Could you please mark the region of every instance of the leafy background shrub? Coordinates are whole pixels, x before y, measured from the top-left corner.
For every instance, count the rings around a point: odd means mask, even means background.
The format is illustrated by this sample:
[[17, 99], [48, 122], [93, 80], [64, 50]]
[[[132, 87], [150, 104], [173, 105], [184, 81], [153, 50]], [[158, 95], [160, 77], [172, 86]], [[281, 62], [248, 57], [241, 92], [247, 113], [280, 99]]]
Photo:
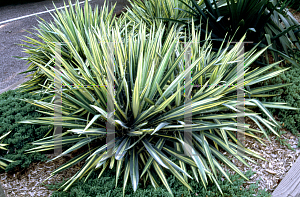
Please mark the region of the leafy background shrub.
[[[123, 176], [120, 182], [115, 189], [115, 174], [116, 172], [114, 167], [112, 170], [106, 170], [100, 178], [97, 178], [99, 172], [93, 172], [90, 177], [85, 183], [83, 179], [73, 185], [68, 192], [58, 191], [54, 191], [50, 197], [116, 197], [122, 197], [123, 183]], [[243, 197], [253, 196], [255, 195], [259, 197], [265, 197], [272, 196], [264, 190], [258, 190], [258, 192], [254, 191], [258, 188], [258, 181], [254, 184], [250, 185], [249, 189], [242, 188], [244, 181], [239, 175], [232, 175], [227, 173], [233, 183], [232, 185], [227, 179], [223, 180], [222, 176], [218, 176], [218, 182], [222, 190], [225, 197], [238, 197], [236, 196]], [[190, 186], [194, 189], [194, 193], [188, 191], [188, 189], [184, 186], [177, 180], [175, 176], [169, 174], [167, 180], [172, 190], [174, 195], [179, 197], [183, 196], [186, 197], [195, 196], [204, 197], [208, 196], [210, 197], [221, 196], [216, 186], [212, 184], [209, 184], [206, 191], [201, 183], [198, 183], [194, 180], [189, 181]], [[125, 188], [125, 197], [171, 197], [170, 193], [164, 187], [160, 187], [156, 189], [153, 188], [150, 183], [145, 188], [142, 183], [139, 183], [139, 187], [134, 194], [131, 184]], [[66, 181], [51, 185], [47, 185], [50, 190], [57, 189]], [[250, 177], [255, 173], [251, 171], [248, 171], [244, 174], [248, 177]], [[178, 165], [174, 157], [169, 158]], [[189, 170], [188, 173], [193, 174]]]
[[44, 161], [46, 158], [46, 156], [40, 153], [27, 154], [27, 155], [24, 154], [25, 150], [33, 147], [28, 143], [41, 138], [45, 136], [45, 135], [49, 130], [49, 126], [43, 126], [27, 124], [19, 124], [18, 121], [34, 118], [38, 118], [44, 115], [35, 111], [37, 107], [23, 101], [18, 100], [26, 98], [31, 99], [39, 99], [42, 97], [39, 95], [32, 95], [28, 93], [21, 93], [17, 90], [10, 90], [0, 95], [0, 136], [6, 133], [11, 130], [12, 131], [3, 141], [4, 144], [10, 144], [6, 147], [9, 151], [1, 150], [0, 155], [4, 155], [4, 158], [10, 159], [16, 161], [7, 165], [6, 171], [10, 171], [15, 169], [17, 167], [23, 168], [28, 167], [30, 163], [37, 161]]
[[[265, 82], [266, 85], [271, 85], [281, 83], [285, 84], [288, 83], [293, 83], [290, 85], [285, 87], [271, 92], [271, 94], [277, 94], [279, 95], [271, 98], [265, 99], [266, 101], [277, 102], [283, 102], [287, 103], [291, 106], [298, 108], [300, 108], [300, 69], [298, 68], [291, 68], [280, 75]], [[295, 135], [299, 135], [300, 126], [299, 121], [300, 123], [300, 113], [298, 109], [298, 111], [292, 110], [270, 109], [271, 113], [275, 115], [275, 113], [283, 124], [284, 122], [284, 127], [290, 131]]]

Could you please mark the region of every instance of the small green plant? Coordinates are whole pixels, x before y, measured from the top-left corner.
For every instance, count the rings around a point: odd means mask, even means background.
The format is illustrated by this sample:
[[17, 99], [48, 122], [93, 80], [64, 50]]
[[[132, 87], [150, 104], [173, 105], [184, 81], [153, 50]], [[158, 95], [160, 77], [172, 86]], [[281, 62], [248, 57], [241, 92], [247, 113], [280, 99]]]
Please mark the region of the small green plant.
[[[15, 161], [8, 164], [5, 170], [8, 171], [14, 170], [17, 168], [23, 168], [28, 167], [30, 163], [37, 161], [45, 160], [47, 158], [45, 156], [39, 153], [36, 153], [29, 155], [24, 154], [25, 150], [33, 146], [28, 143], [41, 138], [44, 137], [51, 127], [46, 126], [28, 125], [17, 123], [20, 121], [25, 120], [29, 118], [37, 118], [43, 116], [43, 114], [36, 111], [37, 107], [25, 102], [19, 99], [41, 99], [41, 95], [32, 95], [28, 93], [22, 93], [17, 90], [11, 90], [4, 93], [0, 94], [0, 135], [6, 134], [6, 138], [3, 139], [3, 143], [7, 144], [7, 150], [0, 150], [1, 155], [6, 159]], [[10, 132], [7, 134], [8, 130]]]
[[[289, 145], [289, 140], [287, 139], [283, 139], [280, 137], [276, 136], [276, 140], [279, 141], [280, 144], [285, 146], [289, 149], [295, 151], [295, 150], [291, 145], [290, 143]], [[279, 131], [279, 135], [286, 134], [286, 131], [280, 130]]]

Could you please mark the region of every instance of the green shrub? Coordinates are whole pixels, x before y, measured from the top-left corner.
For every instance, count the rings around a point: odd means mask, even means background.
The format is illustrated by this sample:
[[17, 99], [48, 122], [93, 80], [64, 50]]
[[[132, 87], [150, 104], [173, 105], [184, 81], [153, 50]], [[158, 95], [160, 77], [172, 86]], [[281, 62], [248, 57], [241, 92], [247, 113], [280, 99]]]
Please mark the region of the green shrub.
[[[290, 68], [292, 69], [286, 71], [282, 74], [276, 77], [265, 82], [265, 85], [271, 85], [281, 83], [285, 84], [290, 83], [292, 84], [290, 85], [282, 88], [271, 92], [270, 94], [278, 94], [277, 96], [270, 98], [266, 99], [266, 101], [277, 102], [282, 102], [287, 103], [291, 106], [295, 107], [296, 108], [300, 108], [300, 69], [298, 68]], [[284, 127], [296, 135], [299, 135], [300, 126], [299, 121], [300, 123], [300, 114], [299, 110], [297, 111], [286, 110], [276, 109], [272, 109], [270, 110], [274, 115], [275, 113], [283, 124], [284, 122]]]
[[[99, 173], [93, 172], [89, 179], [85, 182], [81, 180], [73, 185], [68, 192], [60, 191], [54, 191], [50, 197], [122, 197], [122, 186], [115, 187], [115, 170], [111, 171], [105, 171], [103, 175], [99, 178], [97, 178], [98, 174]], [[272, 196], [264, 190], [259, 190], [256, 193], [255, 191], [258, 187], [258, 180], [255, 184], [251, 184], [248, 189], [242, 187], [244, 180], [240, 176], [227, 173], [227, 174], [233, 182], [232, 185], [228, 180], [224, 179], [220, 176], [218, 176], [218, 182], [222, 190], [225, 197], [251, 197], [255, 195], [258, 197], [265, 197]], [[173, 175], [169, 175], [167, 180], [170, 184], [171, 189], [176, 197], [189, 197], [193, 196], [204, 197], [208, 196], [211, 197], [217, 197], [221, 196], [216, 186], [212, 184], [207, 185], [207, 190], [200, 184], [195, 181], [196, 180], [191, 180], [189, 183], [194, 190], [194, 192], [189, 192], [187, 188], [182, 185]], [[159, 187], [155, 189], [149, 185], [143, 186], [140, 182], [139, 189], [134, 193], [131, 186], [127, 186], [125, 192], [125, 197], [171, 197], [170, 193], [163, 187]], [[47, 185], [48, 189], [55, 190], [59, 188], [65, 181], [62, 183], [58, 183], [51, 185]], [[244, 174], [248, 177], [250, 177], [255, 173], [250, 171], [249, 171]]]
[[0, 94], [0, 136], [3, 135], [9, 131], [11, 132], [3, 141], [4, 144], [10, 144], [6, 147], [9, 151], [1, 150], [1, 155], [4, 155], [4, 158], [16, 161], [11, 163], [7, 166], [6, 171], [14, 170], [14, 168], [18, 167], [23, 168], [28, 167], [30, 163], [37, 161], [42, 161], [46, 159], [44, 155], [37, 153], [25, 155], [24, 153], [27, 149], [32, 147], [32, 145], [26, 143], [28, 143], [41, 138], [49, 131], [49, 127], [47, 126], [28, 125], [24, 124], [19, 124], [18, 121], [25, 120], [29, 118], [37, 118], [42, 116], [42, 114], [35, 111], [37, 107], [23, 101], [18, 100], [21, 99], [39, 99], [42, 97], [38, 95], [33, 95], [21, 93], [17, 90], [11, 90], [4, 93]]

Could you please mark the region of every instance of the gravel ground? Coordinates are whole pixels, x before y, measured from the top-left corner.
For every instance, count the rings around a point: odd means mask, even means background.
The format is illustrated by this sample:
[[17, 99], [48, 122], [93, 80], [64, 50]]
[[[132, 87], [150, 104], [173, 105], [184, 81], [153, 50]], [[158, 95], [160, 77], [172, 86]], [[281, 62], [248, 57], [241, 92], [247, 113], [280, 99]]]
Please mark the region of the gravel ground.
[[[80, 163], [71, 167], [67, 170], [63, 171], [49, 179], [42, 184], [43, 181], [50, 176], [51, 172], [60, 166], [68, 161], [69, 159], [65, 157], [48, 163], [44, 162], [40, 162], [32, 163], [26, 170], [22, 172], [10, 173], [4, 173], [0, 174], [0, 178], [2, 186], [6, 194], [6, 197], [49, 197], [53, 191], [47, 189], [47, 188], [44, 184], [48, 185], [57, 182], [62, 182], [62, 181], [72, 177], [82, 166], [85, 162], [80, 162]], [[50, 159], [54, 158], [54, 155], [48, 155], [49, 160]]]
[[[1, 24], [1, 22], [11, 19], [45, 11], [48, 9], [54, 9], [52, 1], [40, 1], [38, 2], [34, 2], [15, 5], [8, 5], [0, 7], [0, 93], [7, 90], [10, 85], [15, 86], [23, 82], [26, 74], [19, 75], [18, 73], [26, 71], [27, 67], [25, 61], [12, 57], [15, 56], [25, 56], [27, 55], [21, 51], [23, 51], [21, 46], [17, 45], [22, 43], [21, 40], [24, 40], [26, 36], [32, 37], [32, 35], [25, 31], [33, 31], [32, 28], [38, 24], [37, 21], [38, 17], [42, 18], [46, 21], [51, 21], [52, 19], [51, 15], [48, 13], [41, 14], [37, 16], [33, 16], [26, 18], [14, 21]], [[117, 5], [115, 11], [121, 10], [127, 2], [126, 0], [110, 0], [109, 2], [113, 4], [117, 2]], [[104, 0], [93, 0], [89, 2], [93, 6], [97, 5], [100, 6], [104, 4]], [[53, 1], [57, 7], [62, 7], [64, 0], [53, 0]], [[72, 2], [77, 2], [74, 0], [72, 0]], [[79, 1], [82, 2], [83, 0]]]
[[[265, 141], [266, 147], [254, 139], [246, 136], [245, 143], [246, 148], [253, 150], [261, 154], [262, 157], [266, 159], [265, 161], [251, 157], [257, 164], [248, 162], [250, 167], [246, 166], [231, 155], [228, 155], [228, 153], [222, 153], [228, 156], [233, 163], [243, 172], [250, 170], [257, 172], [243, 185], [247, 188], [250, 185], [260, 180], [258, 189], [264, 189], [269, 192], [273, 192], [279, 184], [289, 170], [296, 161], [300, 153], [300, 148], [297, 147], [298, 141], [298, 137], [294, 135], [290, 132], [286, 130], [286, 134], [281, 135], [281, 139], [286, 139], [288, 144], [295, 149], [295, 151], [291, 150], [285, 145], [280, 144], [279, 140], [276, 140], [276, 136], [272, 135], [270, 137], [270, 141]], [[227, 170], [232, 174], [236, 173], [230, 169], [226, 166], [223, 168]], [[265, 137], [261, 139], [267, 140]]]

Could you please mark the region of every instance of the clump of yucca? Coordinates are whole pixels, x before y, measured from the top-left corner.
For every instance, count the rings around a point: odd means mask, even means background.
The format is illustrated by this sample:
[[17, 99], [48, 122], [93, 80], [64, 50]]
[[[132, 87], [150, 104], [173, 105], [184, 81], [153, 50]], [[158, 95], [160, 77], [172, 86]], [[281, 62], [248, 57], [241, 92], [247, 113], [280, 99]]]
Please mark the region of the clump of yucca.
[[[248, 167], [246, 160], [253, 162], [246, 154], [263, 159], [258, 153], [243, 147], [242, 143], [235, 138], [235, 132], [239, 132], [235, 119], [238, 111], [236, 106], [244, 103], [237, 101], [236, 88], [237, 81], [242, 75], [237, 76], [237, 63], [241, 41], [232, 48], [224, 43], [225, 49], [213, 52], [209, 34], [204, 41], [200, 43], [200, 34], [193, 29], [192, 39], [185, 45], [179, 41], [180, 35], [173, 26], [167, 33], [163, 25], [154, 25], [149, 34], [145, 24], [141, 24], [134, 30], [127, 30], [128, 26], [111, 26], [101, 21], [93, 28], [85, 27], [84, 38], [79, 32], [77, 45], [83, 49], [85, 56], [81, 56], [72, 42], [68, 43], [69, 52], [72, 56], [72, 62], [60, 57], [61, 69], [32, 60], [49, 82], [43, 92], [51, 97], [55, 98], [55, 80], [62, 80], [62, 125], [67, 131], [35, 142], [36, 147], [28, 152], [50, 150], [58, 147], [52, 143], [61, 143], [69, 148], [52, 160], [81, 148], [85, 151], [54, 171], [51, 176], [85, 159], [86, 163], [75, 175], [62, 186], [66, 191], [77, 180], [90, 175], [93, 171], [101, 169], [99, 176], [108, 168], [116, 168], [116, 186], [120, 175], [124, 177], [123, 192], [130, 177], [134, 192], [141, 178], [145, 181], [150, 180], [153, 187], [158, 187], [161, 181], [171, 194], [172, 193], [165, 176], [165, 170], [169, 171], [184, 185], [191, 190], [187, 180], [191, 177], [206, 186], [210, 180], [219, 187], [216, 179], [218, 171], [230, 180], [219, 162], [226, 164], [244, 178], [248, 178], [226, 157], [218, 151], [222, 149], [233, 155]], [[264, 95], [264, 93], [282, 86], [278, 86], [250, 88], [251, 86], [278, 75], [287, 69], [270, 73], [265, 73], [279, 62], [260, 69], [250, 70], [250, 64], [267, 49], [258, 51], [255, 48], [244, 54], [245, 60], [244, 86], [248, 87], [245, 100], [245, 111], [242, 115], [251, 118], [261, 130], [250, 129], [249, 125], [245, 125], [245, 135], [258, 138], [255, 133], [262, 133], [267, 136], [263, 125], [277, 135], [273, 128], [279, 125], [266, 108], [281, 108], [292, 109], [281, 103], [262, 103], [254, 97]], [[43, 108], [50, 117], [24, 121], [22, 123], [53, 124], [54, 107], [60, 107], [52, 102], [26, 100]], [[191, 103], [185, 103], [187, 93], [185, 89], [187, 84], [200, 84], [201, 88], [194, 88], [191, 92]], [[185, 122], [185, 104], [190, 104], [192, 123]], [[192, 137], [189, 145], [184, 139], [185, 127], [190, 127]], [[268, 121], [252, 110], [255, 106], [268, 116]], [[168, 156], [174, 156], [179, 162], [179, 166], [170, 160]], [[106, 143], [105, 137], [112, 134], [116, 137]], [[107, 132], [107, 124], [115, 128], [113, 133]], [[237, 147], [243, 148], [244, 154], [236, 154]], [[113, 104], [115, 110], [107, 112], [109, 103]], [[48, 57], [53, 61], [57, 51]], [[188, 174], [186, 169], [191, 169], [194, 174]], [[110, 88], [109, 84], [114, 84], [114, 89]], [[191, 74], [191, 81], [186, 77]], [[188, 50], [192, 56], [186, 55]]]

